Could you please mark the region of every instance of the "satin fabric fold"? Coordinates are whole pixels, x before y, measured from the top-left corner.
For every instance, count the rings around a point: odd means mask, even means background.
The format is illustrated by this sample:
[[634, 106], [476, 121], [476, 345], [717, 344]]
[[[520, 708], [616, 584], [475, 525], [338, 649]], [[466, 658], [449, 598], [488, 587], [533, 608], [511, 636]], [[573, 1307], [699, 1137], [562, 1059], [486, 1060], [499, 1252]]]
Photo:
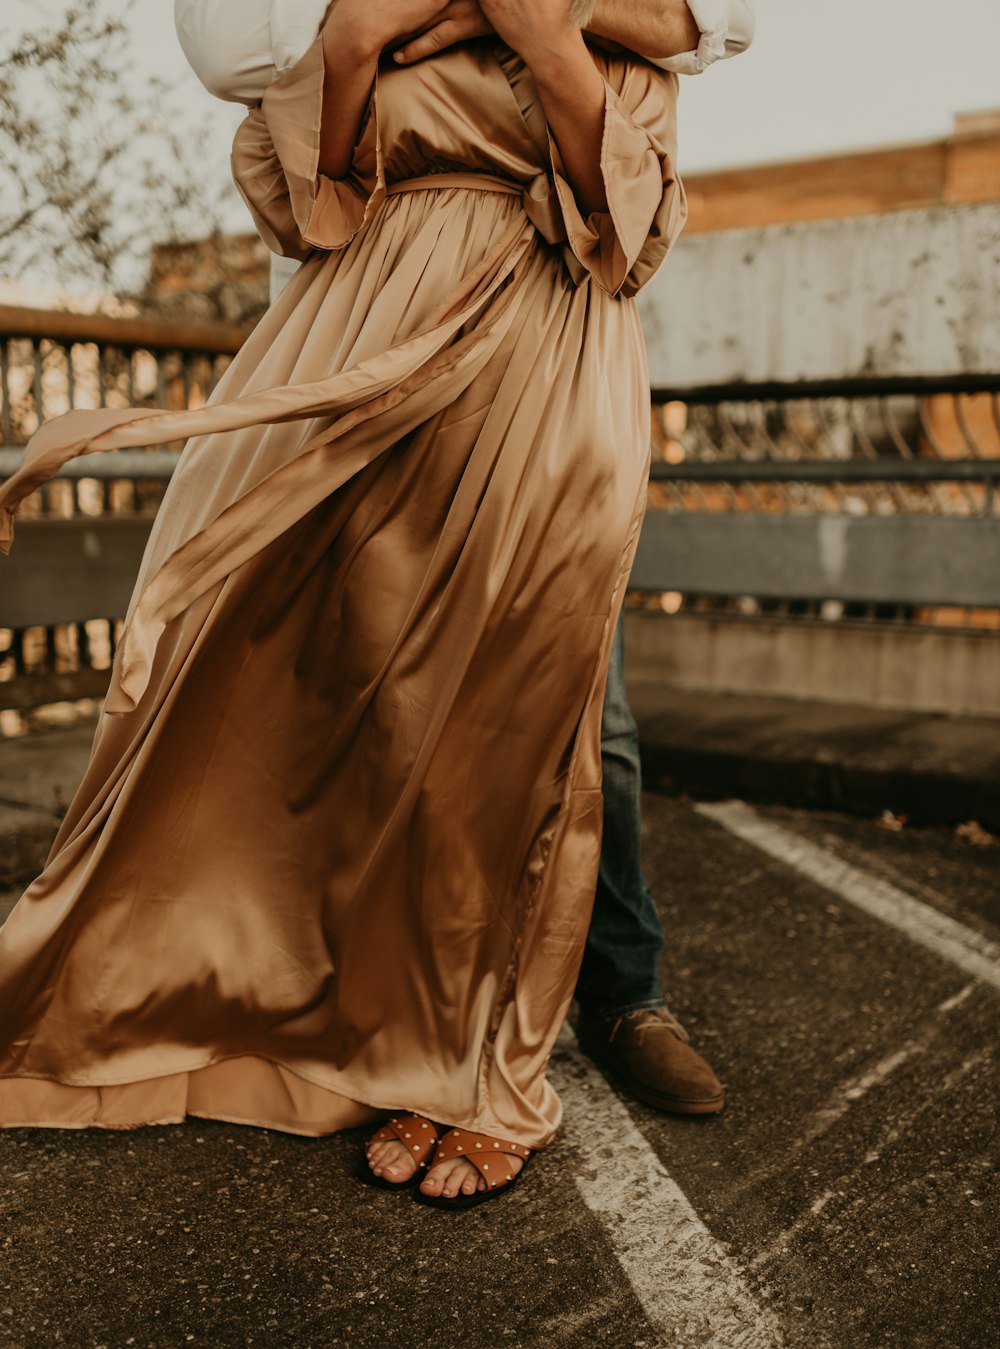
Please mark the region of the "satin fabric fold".
[[[156, 644], [168, 622], [402, 437], [452, 401], [486, 365], [516, 312], [517, 288], [502, 296], [489, 314], [482, 315], [487, 304], [514, 271], [530, 240], [531, 231], [518, 221], [508, 236], [444, 301], [439, 312], [414, 336], [372, 359], [316, 383], [271, 389], [250, 397], [189, 412], [122, 411], [76, 411], [46, 425], [33, 438], [21, 467], [4, 486], [4, 494], [23, 495], [46, 481], [73, 457], [295, 420], [336, 417], [331, 427], [305, 441], [295, 458], [269, 474], [169, 557], [138, 597], [122, 635], [112, 690], [104, 707], [108, 714], [133, 712], [147, 686]], [[8, 552], [13, 540], [13, 512], [7, 510], [8, 532], [0, 538], [0, 550]], [[451, 342], [460, 328], [476, 316], [483, 317], [473, 333]]]
[[[415, 67], [382, 70], [349, 179], [335, 186], [314, 173], [322, 73], [315, 47], [279, 79], [235, 139], [235, 174], [271, 244], [306, 261], [249, 339], [204, 409], [177, 414], [125, 409], [74, 413], [41, 428], [17, 474], [0, 489], [5, 549], [18, 501], [74, 455], [189, 437], [143, 557], [90, 763], [44, 868], [0, 932], [0, 1123], [125, 1128], [195, 1114], [320, 1134], [399, 1107], [536, 1148], [552, 1138], [561, 1110], [544, 1070], [573, 989], [593, 895], [600, 836], [600, 711], [609, 645], [641, 523], [648, 461], [648, 376], [632, 291], [658, 265], [683, 221], [683, 194], [672, 167], [675, 81], [638, 63], [600, 61], [607, 88], [603, 167], [612, 211], [584, 219], [573, 200], [524, 66], [505, 48], [480, 43]], [[512, 187], [477, 191], [468, 174], [498, 178]]]

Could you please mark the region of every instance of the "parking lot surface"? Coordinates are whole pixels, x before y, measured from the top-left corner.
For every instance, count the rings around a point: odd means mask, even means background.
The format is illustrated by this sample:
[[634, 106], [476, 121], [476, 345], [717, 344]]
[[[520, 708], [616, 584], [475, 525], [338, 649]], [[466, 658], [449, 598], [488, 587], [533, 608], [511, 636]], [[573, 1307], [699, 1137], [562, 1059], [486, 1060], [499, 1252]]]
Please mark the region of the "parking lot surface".
[[[974, 1349], [996, 1343], [997, 1006], [1000, 995], [1000, 844], [981, 828], [925, 827], [833, 813], [646, 794], [646, 864], [668, 937], [664, 971], [669, 1001], [729, 1088], [728, 1109], [718, 1118], [668, 1118], [629, 1100], [563, 1034], [551, 1070], [567, 1107], [564, 1130], [511, 1195], [465, 1214], [446, 1214], [358, 1183], [359, 1134], [313, 1140], [204, 1121], [123, 1133], [11, 1130], [0, 1133], [0, 1346], [80, 1345], [509, 1346], [893, 1346]], [[24, 811], [41, 833], [50, 803], [43, 784]]]

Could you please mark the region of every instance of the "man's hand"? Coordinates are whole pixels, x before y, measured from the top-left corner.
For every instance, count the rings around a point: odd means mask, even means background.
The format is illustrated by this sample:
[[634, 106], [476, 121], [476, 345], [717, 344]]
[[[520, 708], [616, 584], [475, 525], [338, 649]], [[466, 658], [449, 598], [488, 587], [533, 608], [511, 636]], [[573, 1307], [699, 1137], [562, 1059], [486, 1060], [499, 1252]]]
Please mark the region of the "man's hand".
[[435, 54], [459, 42], [491, 34], [494, 30], [477, 0], [450, 0], [427, 27], [417, 36], [409, 40], [394, 53], [394, 60], [402, 64], [409, 64]]
[[593, 6], [576, 0], [481, 0], [483, 11], [504, 42], [523, 57], [531, 67], [533, 54], [564, 54], [570, 50], [582, 52], [580, 21], [576, 16], [585, 17], [581, 11], [589, 12]]
[[439, 23], [444, 12], [450, 7], [445, 0], [339, 0], [329, 10], [322, 29], [326, 52], [337, 47], [350, 52], [359, 59], [367, 59], [371, 53], [377, 54], [399, 36], [422, 31]]

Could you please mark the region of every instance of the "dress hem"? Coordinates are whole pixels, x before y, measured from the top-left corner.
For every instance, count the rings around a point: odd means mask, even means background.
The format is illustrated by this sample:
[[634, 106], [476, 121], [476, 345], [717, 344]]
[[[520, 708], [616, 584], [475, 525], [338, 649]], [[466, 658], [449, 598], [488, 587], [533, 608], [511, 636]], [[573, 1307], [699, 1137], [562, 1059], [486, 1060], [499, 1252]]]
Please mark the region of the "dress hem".
[[407, 1111], [427, 1115], [441, 1123], [506, 1138], [538, 1150], [556, 1131], [550, 1129], [544, 1141], [517, 1138], [517, 1132], [479, 1118], [442, 1117], [438, 1110], [419, 1102], [358, 1100], [262, 1054], [235, 1054], [192, 1067], [148, 1077], [100, 1083], [71, 1083], [48, 1075], [0, 1074], [0, 1128], [96, 1128], [119, 1130], [181, 1124], [188, 1118], [199, 1118], [317, 1138], [368, 1124], [392, 1112]]

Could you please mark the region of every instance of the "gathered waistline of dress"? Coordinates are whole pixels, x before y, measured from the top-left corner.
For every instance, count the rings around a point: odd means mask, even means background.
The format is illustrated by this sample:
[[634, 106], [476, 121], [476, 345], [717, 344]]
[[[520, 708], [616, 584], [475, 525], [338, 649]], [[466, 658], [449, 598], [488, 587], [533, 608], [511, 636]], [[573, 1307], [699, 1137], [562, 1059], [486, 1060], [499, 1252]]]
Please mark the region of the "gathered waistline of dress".
[[510, 195], [522, 196], [524, 189], [523, 185], [493, 175], [468, 171], [470, 172], [437, 172], [386, 184], [386, 196], [407, 192], [434, 189], [464, 188], [477, 191], [503, 193]]

